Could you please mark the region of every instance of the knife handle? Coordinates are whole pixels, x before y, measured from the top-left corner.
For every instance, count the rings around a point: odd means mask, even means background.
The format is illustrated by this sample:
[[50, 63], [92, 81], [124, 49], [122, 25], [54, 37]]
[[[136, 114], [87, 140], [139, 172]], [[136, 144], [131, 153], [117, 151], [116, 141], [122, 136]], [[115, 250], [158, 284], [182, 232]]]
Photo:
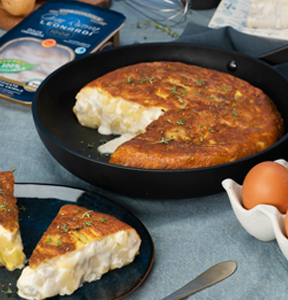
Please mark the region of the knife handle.
[[164, 298], [163, 300], [179, 300], [214, 284], [228, 277], [234, 273], [237, 267], [236, 263], [231, 261], [226, 261], [217, 264], [208, 269], [201, 274], [190, 282], [175, 292]]

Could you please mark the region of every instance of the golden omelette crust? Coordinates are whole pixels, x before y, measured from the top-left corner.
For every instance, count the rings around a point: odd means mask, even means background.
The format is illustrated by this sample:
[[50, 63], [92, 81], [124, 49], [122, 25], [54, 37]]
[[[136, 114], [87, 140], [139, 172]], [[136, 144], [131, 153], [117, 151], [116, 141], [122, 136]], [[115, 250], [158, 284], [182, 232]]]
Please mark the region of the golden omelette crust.
[[14, 196], [14, 175], [12, 171], [5, 171], [0, 173], [0, 225], [8, 231], [12, 232], [16, 232], [19, 228], [18, 217], [19, 211], [17, 205], [17, 200]]
[[30, 258], [29, 263], [29, 268], [36, 268], [39, 264], [56, 257], [78, 249], [86, 244], [123, 230], [134, 230], [132, 227], [110, 215], [100, 213], [75, 205], [65, 205], [60, 210], [55, 218], [36, 246]]
[[237, 160], [256, 153], [272, 145], [284, 135], [284, 128], [283, 121], [272, 100], [262, 91], [243, 80], [222, 72], [176, 62], [154, 62], [152, 63], [142, 63], [115, 70], [91, 82], [87, 86], [99, 88], [112, 97], [121, 97], [126, 100], [148, 107], [154, 106], [162, 108], [165, 114], [148, 126], [145, 133], [139, 135], [118, 147], [111, 157], [110, 162], [116, 164], [133, 167], [157, 169], [181, 169], [211, 166]]

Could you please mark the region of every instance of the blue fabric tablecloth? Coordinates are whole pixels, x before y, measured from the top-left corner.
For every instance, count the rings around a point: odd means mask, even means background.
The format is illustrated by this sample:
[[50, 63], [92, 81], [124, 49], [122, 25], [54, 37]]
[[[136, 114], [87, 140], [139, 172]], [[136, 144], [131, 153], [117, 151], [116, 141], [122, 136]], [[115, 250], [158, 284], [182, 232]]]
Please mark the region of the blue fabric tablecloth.
[[[286, 299], [288, 294], [288, 263], [275, 241], [265, 243], [257, 240], [248, 234], [242, 227], [233, 213], [228, 197], [225, 192], [215, 195], [204, 197], [164, 201], [133, 199], [117, 195], [90, 185], [71, 174], [54, 159], [43, 145], [36, 131], [32, 117], [31, 108], [0, 99], [0, 170], [9, 170], [16, 168], [15, 174], [16, 182], [24, 182], [67, 185], [90, 190], [106, 196], [121, 204], [137, 216], [145, 225], [149, 231], [155, 243], [155, 262], [150, 274], [141, 286], [125, 299], [130, 300], [159, 300], [182, 286], [212, 265], [225, 260], [234, 260], [238, 265], [237, 272], [227, 279], [188, 298], [190, 299], [237, 300], [267, 300]], [[246, 36], [243, 44], [243, 35], [230, 28], [212, 30], [207, 28], [208, 23], [213, 14], [214, 10], [205, 11], [190, 11], [185, 22], [172, 29], [181, 36], [179, 42], [190, 42], [221, 47], [234, 51], [238, 51], [255, 57], [286, 43], [266, 40], [265, 43], [259, 44], [260, 40], [254, 37]], [[127, 18], [126, 24], [120, 31], [120, 37], [121, 45], [136, 43], [163, 41], [176, 41], [173, 37], [155, 27], [144, 26], [138, 29], [135, 25], [138, 21], [145, 22], [146, 18], [133, 10], [122, 1], [113, 1], [111, 8], [124, 14]]]
[[[197, 44], [207, 46], [214, 47], [250, 56], [256, 59], [263, 55], [270, 53], [272, 51], [284, 48], [288, 43], [287, 41], [269, 39], [250, 35], [240, 32], [230, 27], [225, 27], [217, 29], [209, 28], [205, 26], [193, 23], [188, 23], [179, 39], [177, 39], [177, 42]], [[288, 79], [288, 57], [286, 62], [270, 67], [274, 68]]]

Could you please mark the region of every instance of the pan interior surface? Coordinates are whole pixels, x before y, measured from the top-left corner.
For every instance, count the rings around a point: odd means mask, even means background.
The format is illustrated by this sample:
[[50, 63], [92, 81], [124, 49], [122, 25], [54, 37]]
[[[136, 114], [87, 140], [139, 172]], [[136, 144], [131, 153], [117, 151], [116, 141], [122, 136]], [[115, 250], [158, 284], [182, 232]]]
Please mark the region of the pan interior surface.
[[90, 55], [67, 64], [49, 76], [41, 85], [35, 95], [32, 108], [35, 125], [42, 141], [54, 158], [69, 171], [78, 177], [94, 185], [125, 195], [133, 197], [162, 199], [171, 198], [188, 198], [222, 192], [221, 180], [230, 177], [241, 182], [248, 171], [253, 165], [263, 160], [272, 160], [287, 157], [287, 135], [274, 145], [260, 153], [244, 159], [230, 163], [207, 168], [183, 170], [152, 170], [138, 169], [114, 165], [109, 163], [109, 156], [99, 154], [97, 147], [105, 141], [115, 138], [115, 136], [104, 136], [99, 134], [97, 130], [84, 127], [79, 124], [72, 110], [75, 103], [75, 96], [82, 87], [91, 81], [115, 69], [141, 62], [162, 61], [177, 61], [209, 68], [228, 73], [248, 81], [253, 85], [259, 87], [273, 99], [284, 120], [285, 129], [287, 133], [288, 115], [288, 103], [285, 99], [288, 92], [288, 83], [283, 77], [267, 65], [254, 59], [230, 52], [208, 47], [184, 44], [165, 44], [161, 43], [126, 46]]

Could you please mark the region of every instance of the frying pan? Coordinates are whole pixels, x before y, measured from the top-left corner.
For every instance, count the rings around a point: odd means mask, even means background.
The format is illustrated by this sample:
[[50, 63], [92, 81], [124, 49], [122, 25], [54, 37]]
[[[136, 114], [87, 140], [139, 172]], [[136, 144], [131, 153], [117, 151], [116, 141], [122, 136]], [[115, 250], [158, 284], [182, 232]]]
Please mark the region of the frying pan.
[[[228, 73], [248, 81], [253, 85], [260, 88], [273, 99], [283, 118], [286, 132], [288, 124], [288, 82], [281, 74], [273, 69], [268, 63], [240, 54], [211, 47], [178, 43], [152, 43], [138, 45], [124, 46], [83, 57], [65, 65], [46, 78], [36, 92], [32, 106], [33, 116], [36, 128], [44, 144], [55, 159], [69, 171], [78, 177], [91, 184], [107, 190], [134, 198], [148, 199], [173, 199], [190, 198], [218, 193], [224, 191], [220, 183], [226, 178], [232, 178], [240, 184], [251, 167], [264, 160], [274, 160], [280, 158], [288, 159], [288, 137], [287, 132], [283, 138], [267, 149], [254, 155], [233, 162], [215, 166], [202, 168], [181, 170], [160, 170], [142, 169], [113, 165], [108, 162], [109, 158], [104, 155], [100, 156], [96, 150], [102, 139], [110, 140], [111, 136], [102, 136], [95, 130], [83, 127], [78, 122], [72, 111], [75, 101], [75, 95], [85, 84], [106, 73], [115, 69], [140, 62], [159, 61], [177, 61], [209, 68]], [[268, 60], [272, 57], [268, 55], [261, 58]], [[275, 54], [273, 53], [271, 63]]]

